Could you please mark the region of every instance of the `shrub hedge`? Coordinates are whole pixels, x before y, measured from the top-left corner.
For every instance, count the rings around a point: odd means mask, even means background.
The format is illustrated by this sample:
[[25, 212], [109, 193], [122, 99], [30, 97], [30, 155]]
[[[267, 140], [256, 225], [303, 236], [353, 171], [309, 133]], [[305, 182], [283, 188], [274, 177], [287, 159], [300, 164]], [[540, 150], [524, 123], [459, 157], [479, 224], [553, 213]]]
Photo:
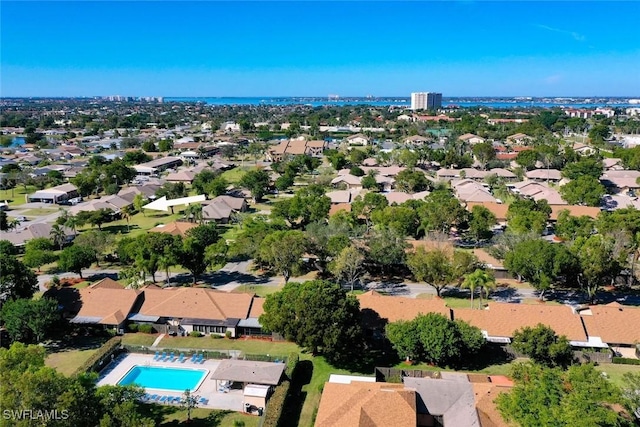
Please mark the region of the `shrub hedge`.
[[121, 337], [113, 337], [106, 342], [91, 356], [81, 365], [76, 369], [75, 374], [77, 375], [98, 370], [105, 366], [105, 361], [109, 359], [111, 355], [118, 351], [121, 347], [122, 341]]
[[138, 327], [138, 331], [140, 332], [149, 334], [154, 333], [154, 329], [153, 329], [152, 325], [146, 324], [139, 324]]
[[279, 424], [284, 410], [284, 406], [288, 396], [291, 383], [297, 365], [299, 361], [299, 353], [291, 352], [288, 357], [285, 368], [285, 374], [286, 378], [276, 387], [274, 392], [268, 402], [264, 417], [263, 427], [277, 427]]
[[189, 333], [189, 336], [194, 337], [202, 337], [203, 335], [204, 334], [198, 331], [193, 331]]
[[291, 352], [293, 353], [290, 353], [287, 359], [285, 370], [285, 374], [291, 381], [293, 378], [293, 374], [297, 364], [298, 364], [299, 360], [299, 354], [295, 352]]
[[615, 364], [638, 365], [640, 365], [640, 359], [635, 359], [620, 357], [613, 357], [612, 359], [612, 363]]
[[289, 380], [283, 380], [275, 389], [268, 402], [264, 415], [264, 421], [262, 425], [264, 427], [278, 427], [283, 412], [285, 401], [289, 392], [290, 384]]

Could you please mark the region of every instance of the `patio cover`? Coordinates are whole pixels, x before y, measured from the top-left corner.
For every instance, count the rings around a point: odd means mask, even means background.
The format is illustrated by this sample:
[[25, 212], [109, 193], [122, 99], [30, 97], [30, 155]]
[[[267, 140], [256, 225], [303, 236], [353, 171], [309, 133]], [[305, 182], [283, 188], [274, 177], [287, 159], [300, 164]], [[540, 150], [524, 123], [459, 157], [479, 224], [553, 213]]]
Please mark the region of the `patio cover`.
[[279, 384], [281, 378], [285, 367], [285, 363], [276, 363], [240, 360], [222, 360], [215, 371], [209, 376], [213, 380], [226, 380], [236, 382], [259, 384], [275, 385]]

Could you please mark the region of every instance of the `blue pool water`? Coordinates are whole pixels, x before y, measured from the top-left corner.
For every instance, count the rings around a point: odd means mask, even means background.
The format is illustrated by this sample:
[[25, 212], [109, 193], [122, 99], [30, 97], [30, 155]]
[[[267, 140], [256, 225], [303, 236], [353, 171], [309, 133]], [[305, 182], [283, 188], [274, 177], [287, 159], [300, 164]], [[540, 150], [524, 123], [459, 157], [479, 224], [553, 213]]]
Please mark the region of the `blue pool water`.
[[149, 388], [183, 392], [188, 389], [192, 391], [196, 389], [204, 378], [208, 371], [200, 369], [189, 369], [141, 366], [134, 366], [118, 383], [118, 385], [126, 385], [135, 384], [145, 388]]

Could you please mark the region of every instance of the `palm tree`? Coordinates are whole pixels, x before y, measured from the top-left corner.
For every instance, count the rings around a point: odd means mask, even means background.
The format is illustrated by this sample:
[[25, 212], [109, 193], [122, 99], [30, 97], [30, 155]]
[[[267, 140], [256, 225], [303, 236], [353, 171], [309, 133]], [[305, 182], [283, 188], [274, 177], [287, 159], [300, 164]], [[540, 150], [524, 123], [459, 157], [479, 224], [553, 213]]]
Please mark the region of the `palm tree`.
[[496, 283], [494, 275], [486, 272], [485, 273], [487, 276], [487, 280], [485, 280], [482, 284], [480, 288], [480, 308], [482, 308], [482, 295], [483, 291], [485, 292], [487, 301], [489, 298], [490, 292], [496, 288]]
[[198, 221], [201, 225], [203, 221], [202, 208], [203, 210], [203, 205], [199, 203], [195, 203], [197, 204], [190, 205], [186, 208], [184, 212], [186, 217], [188, 218], [190, 222], [194, 222]]
[[8, 230], [12, 230], [17, 228], [21, 223], [20, 219], [14, 218], [12, 220], [8, 222]]
[[133, 213], [132, 207], [129, 204], [128, 206], [124, 206], [120, 211], [121, 212], [121, 216], [126, 220], [127, 224], [127, 231], [129, 234], [130, 230], [130, 218]]
[[176, 265], [177, 262], [174, 255], [166, 248], [162, 255], [159, 256], [158, 261], [158, 266], [165, 271], [166, 275], [166, 284], [170, 283], [170, 267]]
[[481, 269], [476, 269], [475, 271], [467, 275], [466, 276], [461, 286], [463, 288], [469, 289], [471, 294], [471, 308], [473, 308], [473, 302], [475, 291], [476, 289], [480, 289], [480, 309], [482, 302], [482, 295], [483, 289], [487, 289], [487, 297], [489, 293], [489, 289], [495, 288], [495, 279], [490, 275]]
[[74, 232], [74, 236], [77, 236], [77, 232], [78, 220], [76, 216], [68, 214], [66, 219], [63, 225], [69, 228]]
[[58, 224], [54, 224], [51, 229], [50, 236], [54, 244], [58, 246], [61, 251], [66, 241], [67, 237], [65, 230]]

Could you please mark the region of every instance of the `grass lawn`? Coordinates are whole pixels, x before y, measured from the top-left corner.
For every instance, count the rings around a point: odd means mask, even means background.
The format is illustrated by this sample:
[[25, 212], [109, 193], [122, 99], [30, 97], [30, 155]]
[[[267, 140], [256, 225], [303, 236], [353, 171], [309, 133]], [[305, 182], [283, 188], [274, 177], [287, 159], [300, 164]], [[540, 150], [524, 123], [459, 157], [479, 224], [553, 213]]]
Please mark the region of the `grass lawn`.
[[260, 419], [259, 417], [236, 412], [220, 410], [213, 410], [201, 408], [196, 408], [191, 411], [191, 422], [187, 424], [187, 411], [178, 406], [158, 405], [143, 405], [143, 415], [156, 419], [161, 427], [168, 427], [184, 425], [189, 425], [196, 427], [205, 426], [210, 427], [214, 426], [219, 427], [234, 427], [234, 421], [242, 421], [246, 427], [257, 427]]
[[54, 368], [58, 371], [66, 375], [70, 375], [74, 373], [77, 368], [81, 365], [93, 354], [98, 350], [96, 349], [86, 349], [84, 350], [67, 350], [48, 354], [45, 360], [45, 365]]
[[444, 371], [474, 373], [481, 373], [489, 375], [508, 375], [513, 364], [527, 361], [529, 359], [517, 359], [510, 362], [491, 365], [479, 370], [458, 370], [443, 368], [422, 363], [412, 365], [408, 365], [404, 362], [398, 363], [394, 368], [410, 370]]
[[[448, 307], [453, 308], [471, 308], [471, 303], [470, 299], [466, 298], [449, 297], [445, 297], [441, 299], [443, 299]], [[432, 294], [422, 293], [423, 294], [418, 294], [416, 298], [425, 299], [434, 299], [436, 296]], [[477, 299], [474, 299], [474, 307], [477, 307], [478, 305]]]
[[223, 350], [239, 350], [247, 354], [264, 354], [286, 356], [292, 352], [299, 352], [300, 348], [296, 344], [287, 342], [278, 342], [256, 339], [214, 339], [208, 336], [202, 337], [175, 337], [165, 336], [159, 344], [159, 347], [172, 348], [185, 348], [200, 349]]
[[236, 288], [236, 292], [237, 291], [244, 293], [253, 293], [261, 297], [266, 297], [266, 295], [274, 293], [281, 290], [283, 286], [276, 286], [254, 285], [246, 285], [246, 284]]
[[29, 209], [22, 212], [22, 214], [28, 216], [32, 217], [39, 216], [43, 216], [51, 214], [57, 212], [57, 209], [39, 208], [32, 208], [34, 209]]
[[122, 338], [123, 344], [145, 346], [151, 346], [157, 337], [158, 335], [154, 334], [134, 333], [126, 333]]
[[248, 171], [255, 168], [249, 167], [237, 167], [235, 168], [224, 172], [220, 175], [231, 184], [237, 184]]
[[221, 231], [224, 230], [221, 235], [222, 237], [228, 241], [235, 241], [238, 237], [242, 231], [241, 227], [238, 225], [220, 225], [219, 227]]
[[[142, 213], [134, 214], [129, 220], [129, 232], [126, 220], [123, 219], [105, 224], [102, 226], [102, 230], [114, 234], [121, 234], [133, 237], [144, 233], [159, 224], [166, 224], [174, 221], [178, 219], [182, 216], [180, 213], [171, 214], [170, 212], [164, 213], [165, 212], [147, 211], [144, 216]], [[94, 227], [87, 225], [80, 230], [84, 230], [93, 229]]]
[[26, 203], [25, 194], [30, 194], [36, 191], [35, 187], [31, 186], [27, 186], [27, 190], [25, 193], [24, 186], [19, 186], [14, 189], [0, 190], [0, 201], [7, 201], [10, 207], [14, 208]]
[[603, 364], [596, 366], [596, 369], [607, 374], [608, 378], [615, 384], [618, 386], [623, 386], [623, 375], [628, 372], [634, 373], [640, 375], [640, 365], [632, 365], [610, 364]]
[[314, 422], [324, 385], [328, 380], [331, 374], [353, 374], [346, 370], [334, 368], [322, 357], [313, 357], [308, 354], [301, 354], [301, 361], [306, 360], [310, 360], [314, 366], [310, 382], [302, 387], [302, 391], [306, 396], [300, 414], [298, 426], [303, 427], [312, 427]]

